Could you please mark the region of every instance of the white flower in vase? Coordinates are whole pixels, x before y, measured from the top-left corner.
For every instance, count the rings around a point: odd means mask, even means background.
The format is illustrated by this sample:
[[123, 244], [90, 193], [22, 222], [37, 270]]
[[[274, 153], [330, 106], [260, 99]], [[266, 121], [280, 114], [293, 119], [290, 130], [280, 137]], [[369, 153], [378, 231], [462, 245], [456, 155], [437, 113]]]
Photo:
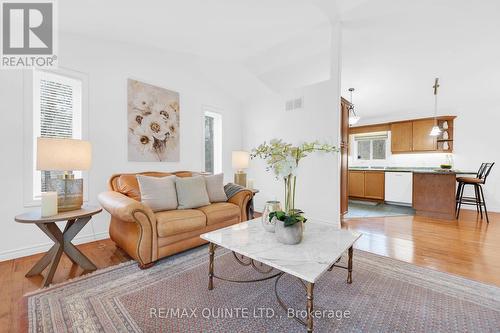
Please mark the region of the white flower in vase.
[[297, 163], [295, 159], [291, 156], [287, 156], [284, 160], [278, 163], [279, 165], [279, 170], [277, 176], [281, 178], [284, 178], [290, 175], [295, 175], [295, 174], [297, 167]]

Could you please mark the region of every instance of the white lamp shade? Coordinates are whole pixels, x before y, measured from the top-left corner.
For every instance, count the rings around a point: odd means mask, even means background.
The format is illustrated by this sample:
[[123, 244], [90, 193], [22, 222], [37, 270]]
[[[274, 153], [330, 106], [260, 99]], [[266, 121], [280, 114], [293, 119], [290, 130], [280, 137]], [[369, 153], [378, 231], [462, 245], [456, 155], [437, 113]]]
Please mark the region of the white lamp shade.
[[355, 125], [360, 119], [360, 117], [358, 116], [352, 115], [354, 116], [349, 116], [348, 121], [349, 125]]
[[249, 164], [249, 153], [245, 151], [233, 151], [232, 154], [232, 167], [235, 169], [240, 170], [248, 168]]
[[52, 171], [65, 171], [86, 170], [90, 169], [91, 163], [91, 144], [87, 141], [72, 139], [46, 138], [37, 138], [37, 162], [36, 166], [37, 170]]

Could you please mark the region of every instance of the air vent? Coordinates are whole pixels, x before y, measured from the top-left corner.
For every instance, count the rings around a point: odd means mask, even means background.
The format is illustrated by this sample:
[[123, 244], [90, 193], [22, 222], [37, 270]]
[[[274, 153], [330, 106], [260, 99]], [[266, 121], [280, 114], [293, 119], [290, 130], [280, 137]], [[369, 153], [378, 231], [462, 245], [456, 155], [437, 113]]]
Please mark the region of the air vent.
[[302, 97], [298, 98], [292, 99], [286, 101], [285, 106], [285, 110], [287, 111], [291, 111], [296, 110], [304, 108], [303, 107], [304, 102]]

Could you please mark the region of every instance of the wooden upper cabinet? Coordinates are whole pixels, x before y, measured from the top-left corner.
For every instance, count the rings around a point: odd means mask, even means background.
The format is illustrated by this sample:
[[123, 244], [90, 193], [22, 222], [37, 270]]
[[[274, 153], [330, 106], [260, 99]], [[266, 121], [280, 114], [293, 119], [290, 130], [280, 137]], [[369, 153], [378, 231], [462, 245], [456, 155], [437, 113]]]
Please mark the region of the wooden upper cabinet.
[[406, 122], [400, 122], [391, 124], [391, 151], [394, 153], [403, 152], [407, 152], [412, 151], [413, 143], [413, 121], [408, 121]]
[[349, 196], [356, 197], [364, 197], [365, 195], [365, 172], [363, 171], [349, 171], [349, 182], [348, 180], [349, 188]]
[[385, 172], [381, 171], [365, 171], [365, 193], [364, 197], [371, 199], [384, 200], [385, 194]]
[[437, 142], [435, 137], [429, 135], [435, 123], [434, 119], [425, 119], [423, 120], [417, 120], [413, 121], [413, 151], [433, 151], [437, 150]]
[[[387, 123], [359, 126], [350, 128], [348, 133], [353, 134], [369, 133], [380, 131], [391, 131], [391, 150], [393, 154], [420, 152], [453, 152], [454, 124], [455, 116], [438, 116], [435, 120], [434, 118], [412, 119], [404, 121], [399, 121], [392, 123]], [[429, 135], [433, 126], [436, 122], [443, 132], [439, 137], [433, 137]]]

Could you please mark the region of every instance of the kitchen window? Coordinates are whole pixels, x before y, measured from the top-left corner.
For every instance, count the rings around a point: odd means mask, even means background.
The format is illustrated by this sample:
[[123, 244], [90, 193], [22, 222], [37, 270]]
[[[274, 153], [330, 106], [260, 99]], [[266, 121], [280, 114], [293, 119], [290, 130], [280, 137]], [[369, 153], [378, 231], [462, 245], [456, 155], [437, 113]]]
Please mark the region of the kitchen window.
[[354, 155], [357, 160], [363, 160], [367, 161], [374, 160], [385, 160], [387, 156], [388, 136], [386, 132], [385, 134], [371, 134], [355, 135], [354, 138], [355, 145], [354, 146]]

